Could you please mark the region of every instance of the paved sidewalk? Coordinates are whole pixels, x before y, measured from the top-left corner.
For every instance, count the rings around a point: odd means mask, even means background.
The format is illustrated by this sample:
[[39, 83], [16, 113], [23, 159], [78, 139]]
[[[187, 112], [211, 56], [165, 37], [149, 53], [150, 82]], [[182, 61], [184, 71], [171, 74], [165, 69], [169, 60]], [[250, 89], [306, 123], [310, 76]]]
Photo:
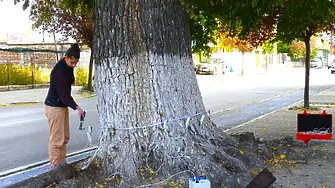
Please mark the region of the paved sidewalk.
[[[297, 113], [303, 113], [303, 109], [291, 110], [289, 108], [298, 107], [303, 107], [303, 100], [286, 107], [264, 115], [258, 118], [245, 123], [239, 126], [233, 128], [227, 131], [227, 133], [232, 134], [236, 134], [244, 132], [254, 132], [256, 138], [260, 138], [264, 140], [270, 140], [282, 138], [289, 136], [295, 138], [297, 126]], [[335, 114], [335, 87], [333, 87], [310, 97], [310, 106], [319, 108], [319, 110], [310, 112], [311, 113], [322, 113], [323, 109], [329, 114], [333, 114], [333, 119]], [[333, 120], [333, 127], [335, 122]]]
[[[47, 96], [48, 88], [43, 88], [39, 89], [19, 90], [10, 91], [0, 92], [0, 104], [4, 105], [5, 104], [21, 103], [28, 102], [42, 102], [44, 101], [46, 96]], [[82, 86], [72, 86], [72, 96], [76, 99], [85, 97], [78, 93], [82, 88]]]
[[[271, 186], [275, 187], [296, 188], [319, 187], [334, 187], [335, 181], [333, 177], [335, 176], [334, 160], [335, 146], [334, 136], [332, 140], [311, 140], [308, 145], [301, 145], [301, 152], [307, 153], [313, 151], [314, 158], [307, 159], [307, 163], [299, 164], [294, 167], [275, 167], [275, 166], [268, 168], [278, 180]], [[303, 100], [296, 103], [268, 114], [227, 131], [227, 133], [234, 134], [245, 132], [253, 132], [256, 138], [263, 140], [267, 140], [280, 139], [289, 136], [296, 140], [297, 120], [297, 114], [303, 112], [303, 110], [289, 110], [293, 107], [303, 107]], [[311, 107], [318, 107], [319, 111], [314, 111], [311, 113], [320, 113], [324, 110], [326, 110], [328, 114], [333, 114], [333, 128], [334, 126], [335, 104], [335, 87], [334, 87], [310, 97], [310, 101]]]

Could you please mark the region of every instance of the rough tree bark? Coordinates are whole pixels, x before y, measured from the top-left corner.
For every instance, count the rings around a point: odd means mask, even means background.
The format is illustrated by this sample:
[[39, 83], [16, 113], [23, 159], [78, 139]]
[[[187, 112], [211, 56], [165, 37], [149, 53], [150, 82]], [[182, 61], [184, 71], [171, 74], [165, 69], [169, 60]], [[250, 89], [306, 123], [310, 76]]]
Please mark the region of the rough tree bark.
[[[103, 164], [106, 175], [116, 175], [122, 179], [121, 186], [126, 187], [143, 184], [145, 175], [151, 174], [158, 179], [177, 174], [176, 178], [185, 181], [191, 177], [205, 174], [217, 188], [226, 185], [230, 187], [239, 187], [247, 184], [250, 179], [248, 168], [254, 161], [243, 160], [238, 144], [235, 140], [215, 127], [206, 112], [193, 68], [190, 37], [187, 12], [183, 8], [179, 0], [98, 0], [95, 12], [95, 31], [93, 43], [93, 51], [95, 63], [95, 91], [97, 92], [101, 134], [100, 139], [101, 151], [99, 157]], [[185, 126], [186, 117], [199, 113], [206, 115], [203, 123], [200, 127], [200, 115], [191, 118], [189, 128]], [[166, 128], [161, 124], [144, 129], [139, 127], [165, 121], [167, 120]]]

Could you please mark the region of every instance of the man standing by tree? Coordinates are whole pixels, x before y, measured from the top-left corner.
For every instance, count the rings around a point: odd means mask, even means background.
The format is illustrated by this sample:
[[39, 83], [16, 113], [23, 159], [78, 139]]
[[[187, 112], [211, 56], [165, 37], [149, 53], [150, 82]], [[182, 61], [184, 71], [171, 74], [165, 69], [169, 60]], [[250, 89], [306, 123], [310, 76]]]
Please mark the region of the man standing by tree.
[[45, 112], [48, 119], [50, 129], [49, 146], [49, 155], [50, 161], [52, 168], [56, 168], [61, 166], [65, 166], [66, 162], [66, 145], [70, 139], [69, 126], [69, 115], [68, 106], [74, 110], [78, 110], [79, 117], [84, 117], [85, 115], [82, 109], [76, 103], [73, 99], [71, 95], [71, 85], [75, 82], [74, 77], [73, 70], [77, 63], [80, 57], [80, 50], [78, 44], [73, 44], [67, 51], [64, 58], [59, 61], [55, 66], [52, 71], [50, 77], [50, 85], [49, 90], [47, 96], [45, 100]]

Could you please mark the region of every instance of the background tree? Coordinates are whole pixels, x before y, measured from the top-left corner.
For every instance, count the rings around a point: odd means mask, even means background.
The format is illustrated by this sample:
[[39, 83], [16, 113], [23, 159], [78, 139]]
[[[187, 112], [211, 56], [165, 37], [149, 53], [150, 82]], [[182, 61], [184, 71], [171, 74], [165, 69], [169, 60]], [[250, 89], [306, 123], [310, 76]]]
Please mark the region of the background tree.
[[312, 36], [320, 32], [334, 29], [335, 13], [335, 4], [333, 0], [317, 0], [319, 1], [309, 0], [300, 1], [292, 0], [286, 0], [281, 6], [277, 15], [276, 13], [277, 27], [277, 38], [283, 41], [287, 41], [289, 42], [294, 40], [303, 41], [305, 44], [306, 53], [305, 57], [305, 79], [304, 102], [304, 106], [305, 108], [309, 107], [309, 85], [310, 65], [311, 45], [310, 41]]
[[[23, 5], [24, 10], [30, 6], [30, 17], [33, 22], [34, 20], [33, 28], [39, 28], [44, 31], [51, 33], [58, 33], [62, 34], [63, 38], [62, 40], [66, 40], [70, 37], [74, 39], [78, 42], [82, 43], [86, 45], [92, 50], [93, 28], [93, 1], [82, 1], [78, 3], [74, 3], [73, 1], [60, 0], [50, 0], [46, 1], [42, 0], [26, 0]], [[92, 91], [93, 59], [91, 53], [91, 57], [89, 63], [89, 72], [87, 88], [88, 90]], [[15, 0], [16, 3], [20, 1]]]
[[272, 54], [274, 51], [274, 41], [272, 40], [268, 40], [267, 42], [266, 40], [262, 46], [262, 53]]
[[245, 39], [244, 40], [238, 39], [236, 39], [236, 47], [242, 54], [242, 64], [241, 75], [244, 75], [245, 59], [245, 53], [248, 52], [252, 52], [255, 48], [256, 47], [249, 43], [251, 42]]
[[[255, 39], [254, 46], [259, 45], [266, 40], [262, 40], [271, 38], [275, 34], [277, 40], [289, 43], [296, 39], [296, 40], [304, 42], [306, 47], [305, 65], [306, 69], [305, 78], [304, 105], [305, 108], [309, 107], [309, 85], [310, 63], [310, 57], [311, 51], [310, 44], [310, 40], [312, 36], [320, 32], [325, 31], [334, 30], [335, 10], [335, 5], [334, 0], [321, 0], [317, 1], [313, 0], [298, 1], [294, 0], [264, 0], [240, 2], [239, 0], [233, 1], [228, 0], [231, 4], [227, 6], [228, 14], [221, 13], [222, 17], [216, 12], [220, 18], [223, 18], [225, 24], [230, 31], [234, 31], [238, 33], [239, 38], [243, 38], [251, 35]], [[219, 7], [223, 9], [225, 7]]]
[[[294, 40], [291, 45], [290, 48], [290, 55], [295, 59], [301, 59], [305, 61], [306, 53], [306, 46], [304, 42], [300, 41]], [[316, 45], [316, 37], [312, 37], [310, 42], [311, 54], [312, 59], [316, 54], [317, 50]]]
[[263, 53], [265, 53], [272, 54], [274, 51], [274, 43], [278, 44], [277, 45], [277, 53], [285, 53], [289, 54], [290, 52], [291, 44], [289, 43], [278, 40], [275, 40], [275, 38], [269, 40], [264, 42], [263, 47], [262, 45]]
[[218, 42], [216, 46], [217, 49], [221, 49], [225, 52], [233, 52], [236, 48], [236, 38], [234, 37], [229, 36], [227, 33], [224, 33], [220, 34], [218, 38]]
[[231, 35], [227, 32], [225, 33], [220, 33], [219, 35], [219, 39], [217, 45], [220, 48], [225, 50], [226, 51], [238, 50], [239, 51], [242, 53], [242, 62], [241, 75], [244, 75], [245, 55], [245, 53], [251, 52], [256, 48], [253, 44], [253, 40], [250, 35], [248, 38], [241, 39], [236, 36]]
[[286, 42], [280, 41], [278, 41], [277, 44], [277, 53], [288, 53], [289, 55], [290, 51], [291, 44]]
[[[262, 47], [264, 53], [272, 54], [274, 51], [274, 43], [278, 44], [277, 45], [277, 53], [285, 53], [289, 55], [291, 59], [305, 59], [306, 51], [305, 43], [301, 41], [294, 40], [290, 43], [285, 42], [273, 39], [265, 42]], [[311, 57], [313, 57], [315, 56], [317, 52], [316, 43], [316, 37], [312, 37], [311, 40], [311, 50], [312, 52]]]

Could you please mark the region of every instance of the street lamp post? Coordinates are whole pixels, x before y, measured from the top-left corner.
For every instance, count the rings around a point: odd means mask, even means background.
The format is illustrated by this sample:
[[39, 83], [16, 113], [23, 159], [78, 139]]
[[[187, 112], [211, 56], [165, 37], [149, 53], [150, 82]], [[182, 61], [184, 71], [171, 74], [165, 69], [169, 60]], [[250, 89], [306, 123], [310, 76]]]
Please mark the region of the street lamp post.
[[332, 48], [332, 42], [333, 40], [332, 35], [332, 31], [330, 31], [330, 55], [332, 56], [333, 55]]

